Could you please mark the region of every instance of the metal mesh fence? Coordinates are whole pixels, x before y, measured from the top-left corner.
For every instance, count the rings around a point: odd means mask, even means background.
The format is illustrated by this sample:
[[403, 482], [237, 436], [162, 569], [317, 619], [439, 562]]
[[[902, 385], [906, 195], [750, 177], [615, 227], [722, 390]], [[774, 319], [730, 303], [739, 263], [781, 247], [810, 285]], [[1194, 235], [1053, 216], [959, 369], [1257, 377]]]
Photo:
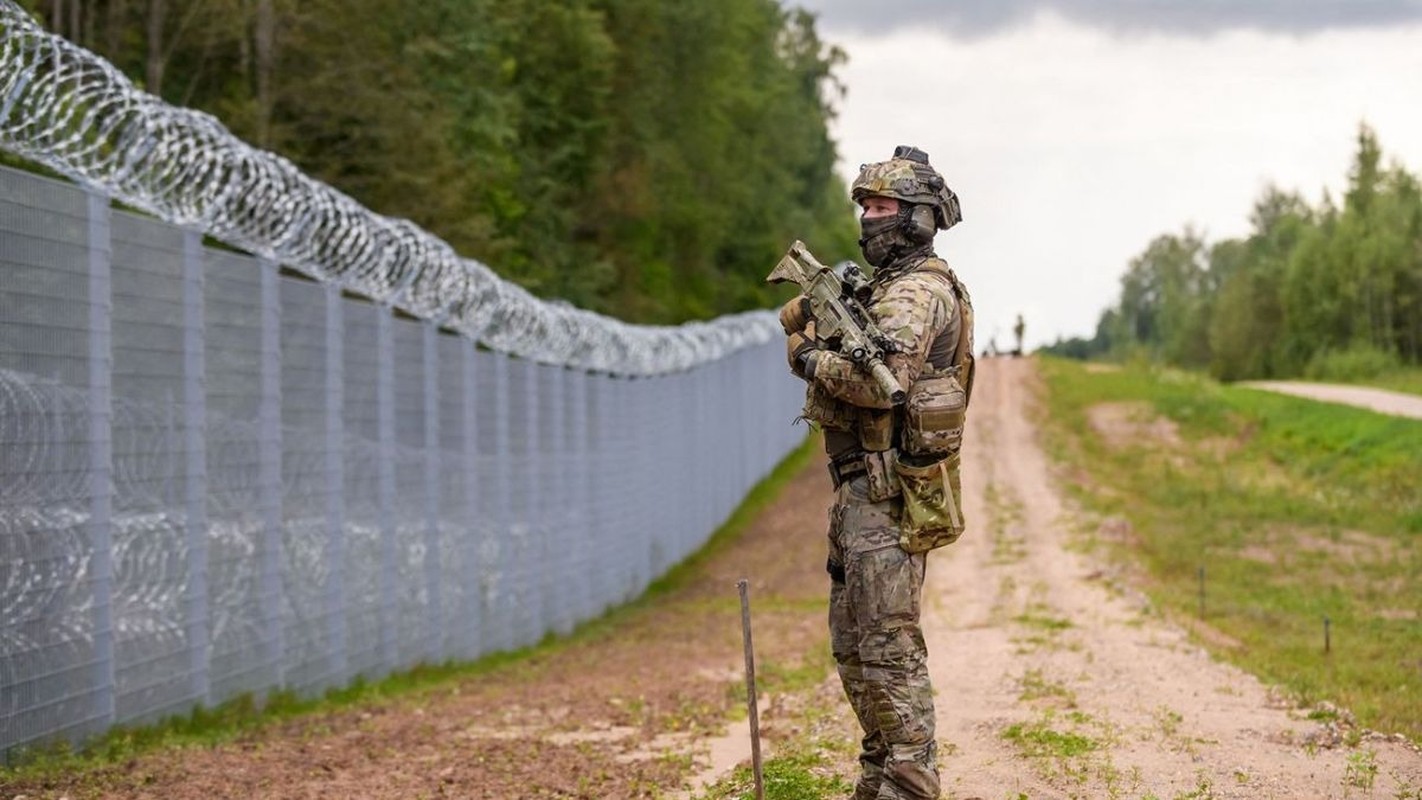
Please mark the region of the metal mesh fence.
[[25, 173], [0, 169], [0, 758], [32, 744], [89, 736], [116, 724], [141, 723], [245, 694], [287, 688], [306, 694], [425, 662], [462, 659], [529, 644], [636, 596], [657, 576], [695, 550], [745, 494], [803, 435], [791, 423], [801, 398], [777, 344], [749, 344], [675, 371], [628, 377], [529, 360], [486, 349], [438, 323], [344, 294], [340, 286], [281, 273], [274, 260], [205, 247], [198, 231], [114, 210], [104, 195]]

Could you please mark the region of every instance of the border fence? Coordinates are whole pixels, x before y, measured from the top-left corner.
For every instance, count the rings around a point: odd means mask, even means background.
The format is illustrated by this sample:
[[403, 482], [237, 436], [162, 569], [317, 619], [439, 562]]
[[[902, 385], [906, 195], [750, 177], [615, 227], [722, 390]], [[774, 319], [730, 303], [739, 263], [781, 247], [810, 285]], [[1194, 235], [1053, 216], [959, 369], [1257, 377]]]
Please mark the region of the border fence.
[[[305, 695], [423, 663], [462, 660], [528, 645], [640, 594], [651, 581], [698, 548], [754, 485], [804, 436], [793, 424], [800, 388], [785, 372], [772, 313], [758, 312], [671, 328], [634, 326], [530, 296], [406, 222], [379, 217], [272, 156], [243, 146], [212, 120], [141, 95], [101, 59], [40, 31], [10, 0], [0, 2], [0, 146], [70, 176], [77, 184], [0, 169], [0, 761], [35, 743], [83, 739], [117, 724], [142, 724], [239, 696], [285, 688]], [[205, 245], [207, 235], [254, 254]], [[115, 199], [155, 216], [119, 210]]]

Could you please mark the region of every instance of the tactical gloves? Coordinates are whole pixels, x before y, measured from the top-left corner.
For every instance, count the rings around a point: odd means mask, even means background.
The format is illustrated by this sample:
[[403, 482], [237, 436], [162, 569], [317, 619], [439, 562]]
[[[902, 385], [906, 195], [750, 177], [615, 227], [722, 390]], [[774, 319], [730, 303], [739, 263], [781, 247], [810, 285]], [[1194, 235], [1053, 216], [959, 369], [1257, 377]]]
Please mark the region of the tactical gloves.
[[802, 294], [787, 302], [779, 311], [779, 319], [783, 330], [787, 335], [804, 330], [811, 320], [809, 298]]
[[807, 370], [807, 365], [818, 346], [815, 338], [814, 321], [809, 321], [802, 330], [790, 332], [787, 338], [787, 358], [791, 372], [801, 378], [808, 379], [812, 375], [812, 371]]

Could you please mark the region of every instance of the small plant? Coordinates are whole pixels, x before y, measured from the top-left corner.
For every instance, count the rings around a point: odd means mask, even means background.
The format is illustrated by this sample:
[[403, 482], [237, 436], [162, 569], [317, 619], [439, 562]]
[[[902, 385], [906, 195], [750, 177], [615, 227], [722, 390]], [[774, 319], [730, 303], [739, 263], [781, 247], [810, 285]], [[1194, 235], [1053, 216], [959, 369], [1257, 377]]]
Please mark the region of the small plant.
[[1071, 628], [1073, 624], [1068, 620], [1043, 614], [1024, 613], [1014, 618], [1013, 622], [1054, 633]]
[[1082, 755], [1097, 749], [1098, 745], [1093, 739], [1074, 733], [1053, 730], [1044, 721], [1035, 725], [1013, 724], [1003, 731], [1002, 738], [1017, 745], [1024, 755], [1036, 757], [1069, 758]]
[[1041, 669], [1029, 669], [1020, 680], [1021, 691], [1019, 696], [1021, 700], [1028, 701], [1046, 698], [1063, 698], [1067, 707], [1075, 707], [1076, 703], [1074, 695], [1064, 684], [1046, 679]]
[[1371, 792], [1377, 776], [1378, 768], [1375, 751], [1371, 749], [1351, 752], [1347, 758], [1343, 779], [1343, 785]]
[[[763, 781], [766, 800], [819, 800], [854, 790], [852, 786], [838, 776], [823, 774], [820, 770], [823, 760], [810, 752], [772, 758], [763, 764]], [[741, 766], [711, 787], [708, 793], [702, 796], [706, 800], [753, 800], [755, 795], [753, 775], [749, 767]]]
[[1167, 737], [1174, 737], [1178, 732], [1180, 723], [1183, 721], [1183, 716], [1177, 712], [1165, 706], [1160, 706], [1156, 711], [1156, 720], [1163, 734]]
[[1190, 792], [1177, 795], [1173, 800], [1214, 800], [1212, 783], [1207, 776], [1201, 774], [1197, 776], [1197, 783], [1195, 789]]

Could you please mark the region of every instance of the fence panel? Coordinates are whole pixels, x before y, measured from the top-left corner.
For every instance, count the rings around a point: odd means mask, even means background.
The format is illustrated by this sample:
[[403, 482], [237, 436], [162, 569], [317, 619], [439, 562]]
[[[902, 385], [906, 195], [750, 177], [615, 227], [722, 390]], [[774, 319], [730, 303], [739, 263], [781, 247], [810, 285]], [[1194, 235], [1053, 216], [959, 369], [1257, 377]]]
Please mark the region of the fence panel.
[[83, 737], [111, 724], [113, 715], [113, 673], [109, 595], [109, 475], [95, 472], [95, 463], [108, 464], [108, 404], [109, 248], [106, 213], [92, 218], [86, 194], [69, 186], [29, 175], [15, 174], [0, 182], [0, 412], [0, 638], [0, 745], [54, 736]]
[[800, 387], [782, 371], [778, 345], [753, 345], [679, 371], [628, 378], [484, 350], [466, 336], [280, 269], [268, 259], [203, 246], [199, 232], [111, 208], [107, 198], [62, 182], [0, 169], [0, 735], [0, 761], [29, 745], [86, 738], [115, 724], [141, 724], [249, 693], [286, 689], [308, 694], [423, 663], [467, 659], [534, 643], [629, 599], [697, 548], [743, 496], [803, 435], [789, 425]]

